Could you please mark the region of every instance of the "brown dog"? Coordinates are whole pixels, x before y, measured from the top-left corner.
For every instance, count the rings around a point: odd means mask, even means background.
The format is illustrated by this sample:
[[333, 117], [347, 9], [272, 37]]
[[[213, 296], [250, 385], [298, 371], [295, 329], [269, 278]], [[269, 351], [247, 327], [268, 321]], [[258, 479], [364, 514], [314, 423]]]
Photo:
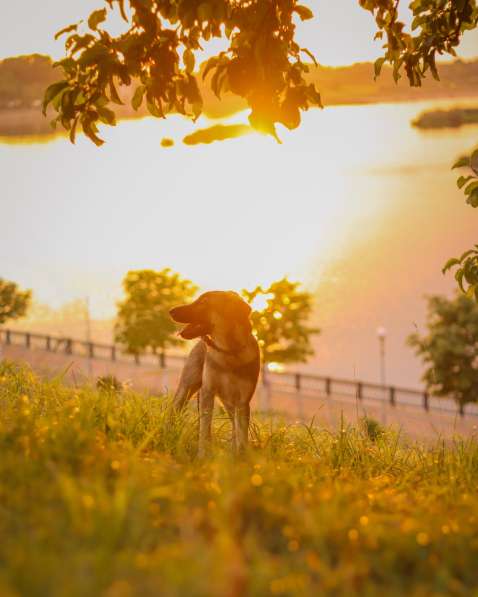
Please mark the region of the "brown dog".
[[191, 304], [174, 308], [169, 312], [175, 322], [187, 324], [179, 334], [186, 339], [201, 338], [189, 354], [180, 378], [179, 384], [174, 400], [175, 407], [180, 410], [192, 396], [199, 391], [200, 420], [199, 437], [199, 456], [204, 456], [210, 443], [212, 417], [215, 395], [219, 397], [233, 424], [233, 449], [239, 453], [247, 447], [250, 412], [250, 402], [256, 386], [260, 367], [260, 360], [258, 343], [253, 335], [249, 315], [252, 309], [237, 293], [230, 291], [211, 291], [203, 294]]

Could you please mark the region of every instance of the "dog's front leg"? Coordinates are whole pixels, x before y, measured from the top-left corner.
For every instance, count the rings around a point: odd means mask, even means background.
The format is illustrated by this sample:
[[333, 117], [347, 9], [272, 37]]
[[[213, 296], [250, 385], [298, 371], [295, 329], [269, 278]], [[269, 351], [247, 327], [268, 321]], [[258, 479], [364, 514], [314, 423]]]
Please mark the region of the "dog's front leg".
[[235, 421], [236, 447], [237, 453], [243, 453], [247, 447], [248, 443], [248, 435], [250, 416], [250, 407], [249, 402], [245, 404], [240, 404], [236, 406], [235, 415]]
[[211, 439], [211, 431], [214, 401], [214, 393], [210, 388], [202, 387], [199, 394], [200, 417], [199, 420], [199, 440], [198, 457], [203, 458], [206, 456], [209, 450]]

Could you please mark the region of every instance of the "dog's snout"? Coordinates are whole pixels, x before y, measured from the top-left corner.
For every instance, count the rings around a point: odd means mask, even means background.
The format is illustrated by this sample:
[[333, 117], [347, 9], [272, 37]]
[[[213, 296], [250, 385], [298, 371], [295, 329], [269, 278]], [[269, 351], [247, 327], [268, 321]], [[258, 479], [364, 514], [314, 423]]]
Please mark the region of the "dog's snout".
[[172, 319], [176, 321], [177, 313], [178, 306], [173, 308], [169, 310], [169, 315], [170, 315]]
[[180, 323], [187, 323], [185, 308], [187, 309], [187, 307], [183, 306], [179, 306], [171, 309], [170, 309], [169, 313], [172, 319], [177, 322]]

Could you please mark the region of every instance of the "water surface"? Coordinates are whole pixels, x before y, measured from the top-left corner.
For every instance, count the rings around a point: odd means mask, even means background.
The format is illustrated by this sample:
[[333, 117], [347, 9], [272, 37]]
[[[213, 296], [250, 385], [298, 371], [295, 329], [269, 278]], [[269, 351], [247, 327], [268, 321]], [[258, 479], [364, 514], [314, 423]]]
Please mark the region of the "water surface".
[[[444, 261], [477, 241], [476, 213], [466, 206], [449, 167], [455, 157], [477, 145], [478, 127], [424, 132], [412, 128], [409, 123], [423, 108], [471, 103], [455, 101], [336, 107], [308, 112], [299, 131], [279, 131], [283, 144], [256, 134], [208, 145], [186, 146], [180, 140], [195, 129], [184, 119], [127, 121], [103, 133], [108, 143], [99, 149], [81, 136], [74, 147], [64, 138], [55, 138], [48, 143], [0, 144], [2, 231], [0, 238], [1, 275], [33, 288], [39, 300], [57, 304], [89, 293], [94, 316], [109, 316], [119, 295], [121, 278], [128, 269], [169, 266], [197, 282], [203, 289], [250, 287], [285, 275], [303, 280], [317, 293], [316, 323], [324, 330], [316, 342], [317, 354], [310, 365], [326, 374], [378, 380], [376, 327], [383, 324], [387, 329], [387, 381], [414, 386], [419, 382], [420, 365], [403, 342], [408, 334], [424, 325], [424, 294], [452, 291], [453, 279], [440, 274]], [[160, 147], [163, 136], [176, 140], [174, 148]], [[233, 122], [245, 122], [245, 116], [238, 116]]]

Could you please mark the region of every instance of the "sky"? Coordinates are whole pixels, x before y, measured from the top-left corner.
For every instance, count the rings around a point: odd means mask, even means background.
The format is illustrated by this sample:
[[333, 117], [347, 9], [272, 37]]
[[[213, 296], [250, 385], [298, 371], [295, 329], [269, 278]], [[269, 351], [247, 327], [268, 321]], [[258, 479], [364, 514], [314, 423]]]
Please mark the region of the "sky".
[[[374, 23], [370, 14], [359, 7], [358, 0], [312, 0], [304, 3], [311, 7], [314, 11], [316, 18], [300, 25], [300, 42], [315, 53], [321, 63], [327, 65], [338, 65], [375, 59], [380, 53], [380, 42], [373, 42]], [[54, 34], [66, 25], [88, 16], [91, 11], [106, 4], [101, 0], [23, 0], [19, 2], [3, 2], [0, 23], [0, 59], [8, 56], [38, 52], [60, 57], [63, 52], [63, 46], [61, 41], [54, 42]], [[469, 58], [478, 55], [478, 30], [465, 35], [460, 50], [460, 57]]]

